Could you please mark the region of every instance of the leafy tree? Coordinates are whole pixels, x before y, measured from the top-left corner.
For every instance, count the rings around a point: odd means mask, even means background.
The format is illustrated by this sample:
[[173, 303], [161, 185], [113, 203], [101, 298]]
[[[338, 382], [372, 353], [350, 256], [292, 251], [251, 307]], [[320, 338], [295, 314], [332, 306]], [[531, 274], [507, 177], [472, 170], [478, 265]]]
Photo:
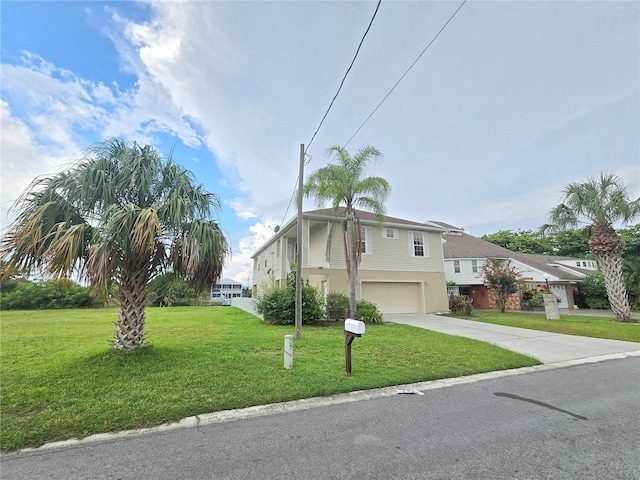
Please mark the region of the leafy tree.
[[362, 235], [360, 222], [355, 209], [359, 207], [375, 214], [381, 224], [384, 220], [385, 210], [385, 202], [391, 190], [389, 183], [382, 177], [364, 177], [365, 169], [369, 162], [383, 157], [381, 152], [372, 146], [364, 146], [352, 157], [346, 149], [336, 145], [327, 149], [335, 162], [330, 164], [315, 171], [311, 174], [304, 186], [304, 192], [307, 197], [311, 196], [315, 197], [318, 207], [322, 208], [328, 202], [336, 213], [340, 206], [345, 206], [345, 227], [343, 231], [345, 243], [345, 253], [350, 292], [349, 304], [351, 317], [357, 318], [356, 290], [357, 269], [360, 260]]
[[173, 272], [167, 272], [157, 277], [150, 283], [149, 290], [149, 303], [154, 306], [185, 306], [190, 304], [192, 300], [197, 297], [197, 291], [185, 279]]
[[640, 212], [640, 198], [632, 201], [621, 178], [611, 173], [602, 173], [599, 178], [589, 178], [585, 183], [571, 183], [566, 185], [562, 193], [563, 202], [555, 207], [550, 213], [551, 223], [555, 229], [577, 226], [581, 223], [586, 223], [590, 228], [589, 247], [595, 256], [604, 275], [608, 299], [617, 321], [632, 322], [629, 302], [622, 272], [622, 258], [624, 247], [624, 242], [614, 229], [613, 224], [619, 221], [627, 223], [633, 220]]
[[120, 308], [113, 348], [120, 350], [134, 350], [145, 346], [145, 309], [150, 281], [168, 269], [185, 276], [198, 291], [207, 287], [218, 278], [229, 249], [227, 240], [212, 215], [219, 210], [220, 201], [217, 195], [205, 191], [203, 186], [196, 184], [192, 174], [169, 158], [165, 161], [153, 147], [127, 143], [118, 139], [109, 139], [90, 148], [85, 156], [67, 171], [35, 179], [15, 204], [16, 219], [3, 239], [0, 260], [6, 262], [5, 276], [38, 268], [55, 277], [67, 277], [75, 270], [88, 279], [94, 290], [105, 290], [113, 284]]
[[483, 235], [481, 239], [503, 247], [515, 252], [530, 254], [548, 254], [551, 250], [551, 246], [549, 240], [543, 237], [540, 233], [529, 230], [524, 231], [520, 230], [515, 231], [511, 230], [501, 230], [492, 234]]
[[588, 244], [589, 234], [583, 229], [567, 229], [565, 230], [556, 231], [548, 233], [547, 240], [552, 247], [548, 253], [552, 255], [579, 258], [590, 258], [592, 255]]
[[501, 312], [505, 312], [507, 301], [510, 295], [517, 293], [522, 284], [515, 267], [511, 265], [510, 260], [503, 262], [497, 259], [488, 259], [481, 269], [484, 274], [485, 280], [485, 284], [489, 290], [495, 294], [497, 305]]

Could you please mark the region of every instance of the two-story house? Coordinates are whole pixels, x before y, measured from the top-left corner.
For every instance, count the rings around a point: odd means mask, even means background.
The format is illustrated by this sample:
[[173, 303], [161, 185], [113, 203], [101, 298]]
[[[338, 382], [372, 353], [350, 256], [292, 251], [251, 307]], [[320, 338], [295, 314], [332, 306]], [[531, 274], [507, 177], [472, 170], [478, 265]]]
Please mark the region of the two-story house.
[[238, 298], [242, 297], [242, 284], [234, 280], [226, 278], [218, 280], [215, 285], [212, 286], [211, 291], [211, 300], [225, 299]]
[[[505, 263], [509, 260], [516, 269], [527, 289], [547, 290], [547, 288], [560, 299], [559, 308], [570, 308], [576, 303], [574, 297], [576, 285], [584, 279], [587, 274], [597, 271], [596, 260], [531, 254], [523, 254], [515, 252], [465, 233], [463, 229], [441, 222], [432, 221], [428, 223], [440, 226], [445, 230], [442, 235], [445, 264], [445, 273], [447, 282], [455, 283], [455, 287], [449, 287], [449, 291], [471, 296], [474, 308], [492, 308], [491, 296], [484, 284], [484, 277], [481, 269], [488, 259], [497, 259]], [[516, 297], [508, 308], [520, 308]]]
[[[358, 299], [366, 299], [376, 304], [382, 313], [424, 313], [448, 311], [448, 306], [441, 235], [445, 229], [435, 224], [415, 222], [387, 216], [381, 225], [372, 213], [357, 211], [362, 227], [361, 262], [358, 268], [356, 295]], [[297, 218], [293, 219], [277, 231], [272, 238], [253, 254], [253, 284], [254, 296], [259, 294], [263, 286], [285, 287], [286, 277], [295, 261], [297, 248], [302, 248], [302, 277], [325, 295], [329, 292], [349, 293], [342, 229], [344, 208], [337, 212], [328, 209], [303, 212], [302, 217], [302, 243], [297, 240]]]

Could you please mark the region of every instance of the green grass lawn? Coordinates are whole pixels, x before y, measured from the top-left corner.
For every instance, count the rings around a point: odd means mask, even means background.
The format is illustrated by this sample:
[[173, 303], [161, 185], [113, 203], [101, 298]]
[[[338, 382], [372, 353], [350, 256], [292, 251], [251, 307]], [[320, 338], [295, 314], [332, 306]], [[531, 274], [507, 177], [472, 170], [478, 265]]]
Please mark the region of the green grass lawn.
[[293, 333], [293, 328], [269, 326], [253, 316], [233, 307], [181, 307], [147, 309], [147, 330], [150, 346], [137, 352], [128, 353], [112, 351], [109, 342], [115, 330], [116, 309], [28, 311], [4, 311], [1, 319], [0, 372], [2, 380], [1, 413], [1, 448], [5, 451], [38, 446], [50, 441], [83, 437], [91, 434], [152, 426], [203, 413], [344, 392], [535, 365], [538, 361], [482, 342], [450, 336], [402, 325], [377, 325], [368, 327], [365, 335], [352, 343], [353, 376], [346, 376], [344, 361], [344, 335], [341, 323], [333, 327], [303, 326], [302, 339], [294, 341], [294, 369], [283, 369], [284, 335]]
[[612, 318], [581, 315], [561, 314], [559, 320], [547, 320], [544, 313], [531, 313], [509, 312], [502, 313], [498, 311], [488, 310], [473, 310], [471, 318], [458, 315], [450, 315], [477, 321], [558, 333], [627, 341], [640, 342], [640, 323], [627, 323], [617, 322]]

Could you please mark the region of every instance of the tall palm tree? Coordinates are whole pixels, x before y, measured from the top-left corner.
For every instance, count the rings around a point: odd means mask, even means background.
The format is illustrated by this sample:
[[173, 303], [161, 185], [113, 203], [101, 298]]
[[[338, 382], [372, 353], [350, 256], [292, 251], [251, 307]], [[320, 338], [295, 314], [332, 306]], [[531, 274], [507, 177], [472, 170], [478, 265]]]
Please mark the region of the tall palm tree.
[[230, 245], [212, 216], [220, 207], [219, 197], [196, 184], [192, 174], [169, 158], [165, 160], [153, 147], [127, 143], [118, 139], [109, 139], [90, 148], [85, 156], [65, 172], [35, 179], [14, 205], [15, 220], [2, 240], [0, 260], [5, 262], [3, 276], [40, 269], [54, 277], [65, 277], [77, 272], [89, 281], [94, 290], [112, 288], [121, 303], [113, 347], [119, 350], [134, 350], [145, 346], [145, 307], [150, 281], [168, 269], [183, 275], [199, 290], [217, 280]]
[[309, 177], [303, 188], [305, 195], [315, 197], [317, 204], [321, 209], [329, 202], [334, 211], [338, 212], [340, 206], [344, 206], [345, 226], [344, 230], [346, 250], [346, 260], [350, 291], [350, 315], [356, 318], [356, 285], [357, 271], [361, 250], [361, 229], [356, 210], [359, 207], [376, 215], [381, 224], [384, 220], [384, 216], [386, 212], [384, 204], [391, 190], [389, 183], [382, 177], [364, 177], [365, 169], [368, 163], [373, 160], [381, 159], [382, 155], [380, 151], [374, 147], [367, 145], [358, 150], [352, 157], [347, 150], [340, 146], [334, 145], [329, 148], [328, 152], [336, 163], [332, 163], [313, 172]]
[[624, 243], [613, 227], [616, 222], [626, 223], [632, 221], [640, 212], [640, 198], [632, 201], [621, 178], [612, 173], [601, 173], [599, 178], [592, 177], [583, 183], [571, 183], [566, 185], [562, 192], [562, 203], [556, 206], [549, 214], [551, 222], [555, 228], [577, 227], [581, 223], [586, 223], [590, 233], [589, 247], [598, 261], [605, 279], [607, 294], [617, 321], [632, 322], [630, 307], [622, 271], [622, 258]]

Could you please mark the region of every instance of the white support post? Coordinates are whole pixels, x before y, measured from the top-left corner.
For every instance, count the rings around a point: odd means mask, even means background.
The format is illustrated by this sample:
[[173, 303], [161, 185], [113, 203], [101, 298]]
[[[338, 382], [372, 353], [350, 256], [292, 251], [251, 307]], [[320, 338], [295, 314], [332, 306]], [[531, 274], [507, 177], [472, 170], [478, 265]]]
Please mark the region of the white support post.
[[292, 369], [293, 365], [293, 335], [285, 335], [284, 340], [284, 368], [288, 369]]

